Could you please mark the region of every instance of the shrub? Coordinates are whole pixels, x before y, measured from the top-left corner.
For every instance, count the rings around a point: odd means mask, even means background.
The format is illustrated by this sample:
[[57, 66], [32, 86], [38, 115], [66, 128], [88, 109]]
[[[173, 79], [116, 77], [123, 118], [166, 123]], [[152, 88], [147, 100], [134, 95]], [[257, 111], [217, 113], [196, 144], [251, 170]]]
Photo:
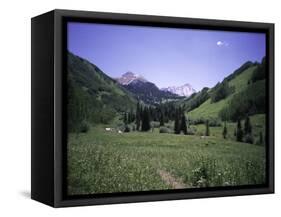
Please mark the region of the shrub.
[[209, 126], [212, 127], [220, 127], [221, 125], [221, 123], [218, 119], [212, 118], [213, 119], [209, 119]]
[[132, 131], [136, 131], [136, 124], [131, 124], [131, 127]]
[[160, 127], [160, 122], [154, 121], [151, 122], [151, 127], [158, 128]]
[[166, 127], [162, 127], [164, 126], [160, 127], [159, 132], [160, 133], [170, 133], [170, 130]]
[[246, 134], [244, 137], [244, 142], [248, 143], [253, 144], [254, 140], [252, 135], [250, 134]]
[[130, 128], [127, 124], [124, 129], [124, 132], [130, 132]]
[[198, 187], [207, 187], [208, 185], [208, 178], [207, 169], [203, 163], [202, 165], [201, 165], [193, 170], [192, 171], [192, 185]]
[[90, 126], [88, 122], [84, 121], [82, 121], [80, 125], [80, 131], [81, 133], [85, 133], [89, 131], [88, 130], [90, 129]]
[[192, 126], [193, 125], [204, 124], [205, 122], [206, 121], [202, 118], [198, 118], [196, 119], [190, 119], [189, 122]]
[[195, 135], [195, 133], [196, 129], [194, 128], [188, 127], [187, 130], [187, 134], [185, 135]]
[[[189, 120], [189, 124], [192, 125], [205, 124], [207, 120], [207, 119], [203, 118], [197, 118], [195, 119], [191, 119]], [[215, 118], [212, 118], [208, 119], [209, 123], [209, 126], [212, 127], [220, 127], [221, 125], [221, 121], [219, 119]]]
[[174, 127], [172, 123], [168, 123], [164, 125], [169, 129], [172, 130], [174, 129]]

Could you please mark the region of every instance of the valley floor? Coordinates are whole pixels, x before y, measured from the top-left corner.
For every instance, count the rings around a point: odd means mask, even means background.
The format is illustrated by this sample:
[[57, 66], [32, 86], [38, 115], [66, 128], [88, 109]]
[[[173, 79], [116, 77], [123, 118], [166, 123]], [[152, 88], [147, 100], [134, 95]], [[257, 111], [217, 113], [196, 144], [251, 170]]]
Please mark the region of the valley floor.
[[[81, 134], [70, 134], [68, 140], [68, 191], [69, 195], [121, 192], [143, 191], [169, 189], [243, 185], [262, 184], [265, 182], [265, 150], [264, 146], [237, 142], [229, 139], [223, 139], [221, 135], [221, 130], [217, 130], [219, 135], [214, 134], [209, 137], [168, 134], [160, 134], [156, 128], [153, 132], [139, 132], [121, 133], [106, 131], [104, 126], [100, 125], [92, 128], [87, 133]], [[211, 132], [216, 132], [216, 130], [211, 128]]]

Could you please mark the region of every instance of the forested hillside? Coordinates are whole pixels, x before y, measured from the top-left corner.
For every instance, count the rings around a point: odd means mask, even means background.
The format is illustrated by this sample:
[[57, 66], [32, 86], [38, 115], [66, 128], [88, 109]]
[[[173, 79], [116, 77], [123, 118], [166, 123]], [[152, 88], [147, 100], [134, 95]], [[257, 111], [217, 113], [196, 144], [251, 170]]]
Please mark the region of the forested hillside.
[[220, 121], [220, 120], [225, 121], [226, 120], [237, 121], [237, 119], [242, 119], [249, 115], [260, 114], [265, 113], [265, 92], [265, 65], [266, 63], [264, 58], [261, 64], [257, 63], [248, 62], [243, 65], [233, 73], [227, 77], [220, 83], [219, 83], [214, 87], [210, 89], [205, 88], [201, 91], [185, 101], [186, 111], [191, 119], [196, 120], [205, 120], [210, 119]]
[[136, 100], [132, 97], [130, 93], [121, 86], [114, 80], [101, 71], [98, 67], [86, 60], [72, 54], [68, 52], [68, 76], [67, 80], [68, 84], [68, 126], [70, 131], [82, 131], [89, 127], [88, 125], [96, 123], [108, 123], [115, 117], [118, 112], [123, 112], [129, 109], [134, 109], [136, 105]]

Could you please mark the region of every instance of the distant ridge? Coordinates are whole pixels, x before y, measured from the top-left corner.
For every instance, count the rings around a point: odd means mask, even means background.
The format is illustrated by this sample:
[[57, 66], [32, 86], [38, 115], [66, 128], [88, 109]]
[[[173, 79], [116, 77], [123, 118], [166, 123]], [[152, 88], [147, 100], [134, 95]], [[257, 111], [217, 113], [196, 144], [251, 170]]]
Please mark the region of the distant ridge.
[[140, 75], [132, 72], [125, 72], [121, 77], [116, 79], [116, 81], [135, 96], [135, 98], [139, 99], [148, 104], [158, 104], [162, 102], [173, 100], [181, 98], [179, 95], [168, 91], [164, 91], [159, 89], [154, 83], [147, 80], [147, 79]]

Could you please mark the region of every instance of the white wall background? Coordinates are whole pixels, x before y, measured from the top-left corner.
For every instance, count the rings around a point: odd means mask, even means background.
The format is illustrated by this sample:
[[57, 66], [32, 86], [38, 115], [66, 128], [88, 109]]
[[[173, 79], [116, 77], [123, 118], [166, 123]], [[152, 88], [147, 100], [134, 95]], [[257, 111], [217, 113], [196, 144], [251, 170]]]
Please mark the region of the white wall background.
[[[281, 88], [278, 84], [281, 80], [280, 72], [280, 55], [281, 21], [279, 1], [275, 0], [262, 1], [258, 0], [253, 1], [237, 0], [228, 1], [224, 0], [191, 0], [175, 0], [171, 1], [157, 0], [74, 0], [47, 0], [43, 1], [35, 0], [8, 0], [2, 0], [0, 4], [1, 8], [0, 20], [0, 124], [0, 216], [19, 216], [23, 215], [36, 216], [111, 216], [217, 216], [277, 216], [280, 211], [280, 184], [280, 167], [281, 161], [278, 157], [280, 150], [279, 144], [281, 140], [281, 119], [280, 115], [281, 103], [279, 95]], [[207, 199], [188, 200], [161, 202], [85, 207], [57, 209], [51, 208], [29, 199], [30, 193], [30, 18], [55, 8], [113, 12], [159, 15], [235, 20], [266, 22], [272, 22], [276, 24], [275, 64], [276, 84], [276, 195], [247, 196]]]

